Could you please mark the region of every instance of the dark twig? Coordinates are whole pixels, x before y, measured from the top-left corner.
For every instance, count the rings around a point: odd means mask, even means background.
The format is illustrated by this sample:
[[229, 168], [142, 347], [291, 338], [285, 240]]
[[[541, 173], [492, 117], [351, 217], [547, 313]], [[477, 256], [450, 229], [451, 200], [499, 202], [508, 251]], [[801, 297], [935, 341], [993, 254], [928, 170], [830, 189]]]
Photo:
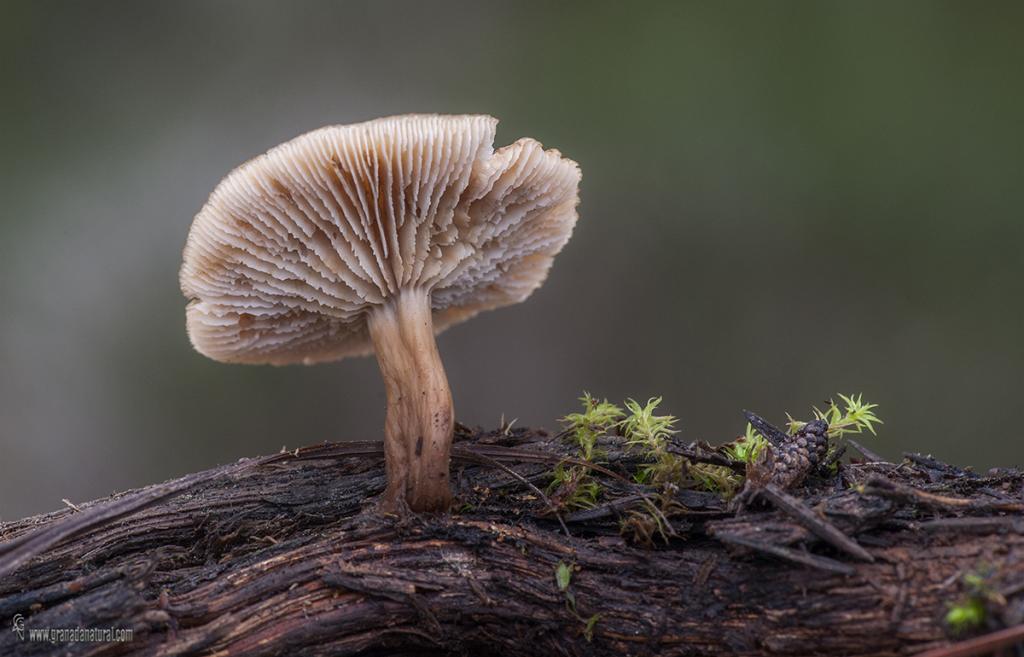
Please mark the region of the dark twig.
[[977, 474], [938, 460], [933, 457], [911, 452], [904, 452], [904, 458], [922, 468], [947, 475], [962, 477], [977, 478]]
[[1024, 518], [1017, 516], [997, 516], [993, 517], [965, 517], [943, 518], [927, 521], [909, 523], [914, 530], [931, 531], [974, 532], [985, 533], [1001, 529], [1018, 533], [1024, 533]]
[[667, 448], [668, 452], [685, 457], [692, 462], [704, 463], [728, 468], [739, 474], [745, 474], [746, 470], [746, 462], [731, 459], [721, 454], [703, 449], [696, 445], [683, 445], [676, 441], [670, 441]]
[[786, 443], [790, 439], [790, 435], [768, 422], [763, 418], [752, 412], [744, 410], [744, 415], [753, 428], [774, 446], [780, 446]]
[[847, 437], [845, 439], [846, 443], [850, 445], [864, 456], [868, 462], [883, 463], [887, 463], [888, 461], [868, 448], [851, 438]]
[[475, 453], [467, 451], [463, 458], [475, 459], [478, 463], [498, 468], [505, 472], [530, 488], [545, 503], [556, 518], [567, 537], [572, 536], [566, 524], [555, 505], [543, 491], [518, 472], [485, 454], [481, 453]]
[[833, 525], [821, 518], [801, 501], [786, 493], [773, 484], [768, 484], [760, 492], [761, 496], [771, 501], [775, 507], [787, 514], [819, 538], [836, 548], [862, 561], [873, 562], [875, 558], [858, 544]]
[[915, 503], [926, 507], [977, 511], [988, 510], [1019, 513], [1024, 511], [1024, 504], [1011, 502], [993, 502], [940, 495], [924, 491], [902, 484], [897, 483], [876, 475], [870, 477], [864, 487], [866, 493], [910, 503]]
[[847, 450], [846, 445], [841, 445], [830, 452], [818, 467], [818, 471], [821, 473], [828, 473], [834, 464], [836, 464], [845, 454]]
[[590, 508], [577, 511], [570, 514], [566, 517], [566, 521], [571, 523], [576, 522], [586, 522], [601, 519], [615, 515], [619, 512], [633, 506], [638, 503], [643, 501], [644, 497], [639, 495], [632, 495], [613, 500], [613, 501]]
[[744, 547], [789, 561], [825, 571], [846, 575], [852, 575], [856, 573], [856, 569], [852, 566], [829, 558], [816, 555], [783, 546], [775, 545], [725, 533], [716, 534], [716, 538], [723, 542]]
[[552, 453], [486, 445], [475, 445], [471, 447], [452, 447], [452, 459], [465, 459], [477, 454], [483, 454], [497, 461], [509, 461], [519, 463], [526, 462], [552, 464], [564, 463], [584, 467], [625, 483], [632, 483], [624, 476], [598, 464], [573, 457]]

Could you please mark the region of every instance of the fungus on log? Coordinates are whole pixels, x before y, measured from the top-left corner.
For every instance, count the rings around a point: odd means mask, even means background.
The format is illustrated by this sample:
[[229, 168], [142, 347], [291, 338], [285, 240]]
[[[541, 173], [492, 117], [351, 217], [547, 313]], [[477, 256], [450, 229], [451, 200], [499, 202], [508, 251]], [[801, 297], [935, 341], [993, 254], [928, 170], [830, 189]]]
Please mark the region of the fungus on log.
[[388, 485], [383, 500], [388, 510], [441, 511], [450, 506], [449, 455], [454, 417], [451, 394], [435, 341], [435, 334], [482, 311], [523, 301], [543, 282], [555, 256], [569, 239], [576, 220], [580, 172], [576, 163], [528, 138], [493, 151], [497, 120], [488, 116], [405, 115], [345, 126], [330, 126], [302, 135], [238, 167], [222, 181], [195, 219], [186, 244], [180, 278], [188, 303], [187, 328], [195, 349], [216, 360], [241, 363], [308, 364], [375, 352], [388, 394], [385, 438]]

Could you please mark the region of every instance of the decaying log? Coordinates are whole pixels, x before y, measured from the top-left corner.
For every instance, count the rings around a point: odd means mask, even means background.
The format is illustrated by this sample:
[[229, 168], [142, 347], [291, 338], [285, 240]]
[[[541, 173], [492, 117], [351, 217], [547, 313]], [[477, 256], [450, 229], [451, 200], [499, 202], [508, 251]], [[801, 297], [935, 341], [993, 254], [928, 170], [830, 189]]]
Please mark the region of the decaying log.
[[[776, 507], [768, 501], [733, 513], [717, 493], [679, 490], [667, 542], [655, 537], [652, 545], [638, 545], [620, 534], [622, 519], [654, 502], [616, 477], [629, 472], [612, 452], [602, 478], [610, 502], [593, 509], [554, 514], [544, 493], [553, 464], [567, 454], [561, 442], [540, 431], [504, 431], [465, 437], [456, 446], [452, 475], [458, 500], [451, 515], [382, 517], [374, 504], [385, 485], [379, 444], [328, 444], [234, 464], [45, 515], [0, 525], [0, 623], [21, 615], [26, 636], [0, 631], [0, 654], [293, 655], [907, 655], [950, 643], [943, 620], [949, 605], [965, 596], [964, 574], [981, 572], [987, 587], [985, 633], [1024, 621], [1024, 475], [1008, 470], [982, 476], [928, 459], [840, 464], [837, 475], [812, 477]], [[131, 642], [48, 643], [28, 640], [28, 629], [71, 628], [131, 628]], [[791, 504], [809, 508], [806, 518], [795, 517]], [[842, 536], [866, 552], [858, 559]], [[833, 529], [822, 532], [815, 515]]]

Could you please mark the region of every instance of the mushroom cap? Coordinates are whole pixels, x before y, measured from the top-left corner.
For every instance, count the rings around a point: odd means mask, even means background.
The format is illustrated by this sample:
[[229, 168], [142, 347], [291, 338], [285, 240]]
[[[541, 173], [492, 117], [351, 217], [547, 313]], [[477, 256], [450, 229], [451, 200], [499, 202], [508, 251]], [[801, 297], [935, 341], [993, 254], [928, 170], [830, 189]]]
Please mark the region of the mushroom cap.
[[404, 115], [344, 126], [329, 126], [301, 135], [236, 168], [219, 184], [193, 221], [184, 251], [179, 283], [187, 299], [187, 329], [194, 348], [208, 357], [225, 362], [282, 364], [323, 362], [372, 352], [366, 315], [405, 289], [418, 288], [430, 293], [435, 333], [486, 310], [524, 301], [544, 280], [555, 256], [567, 241], [577, 220], [579, 165], [527, 138], [495, 151], [493, 145], [497, 120], [488, 116]]

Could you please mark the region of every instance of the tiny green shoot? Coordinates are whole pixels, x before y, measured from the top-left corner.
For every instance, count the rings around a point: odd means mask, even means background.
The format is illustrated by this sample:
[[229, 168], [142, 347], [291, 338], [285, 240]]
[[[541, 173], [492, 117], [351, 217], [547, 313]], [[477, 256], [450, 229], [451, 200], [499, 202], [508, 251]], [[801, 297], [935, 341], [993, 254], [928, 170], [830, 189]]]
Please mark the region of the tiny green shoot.
[[[602, 457], [603, 453], [596, 449], [597, 440], [616, 427], [624, 414], [621, 408], [605, 400], [598, 401], [588, 392], [584, 392], [580, 400], [583, 406], [583, 412], [569, 414], [561, 419], [566, 437], [576, 444], [580, 460], [590, 462]], [[580, 466], [566, 467], [563, 463], [555, 467], [552, 480], [547, 492], [558, 491], [560, 506], [573, 509], [590, 508], [596, 505], [601, 489], [600, 485], [587, 468]]]
[[588, 643], [592, 641], [595, 627], [600, 618], [600, 613], [595, 613], [586, 620], [584, 626], [584, 637]]
[[671, 415], [656, 415], [655, 412], [662, 401], [661, 397], [649, 399], [646, 404], [642, 405], [634, 399], [629, 399], [624, 403], [629, 414], [619, 422], [619, 427], [627, 440], [627, 444], [641, 446], [650, 451], [660, 449], [669, 438], [679, 432], [674, 429], [677, 418]]
[[560, 561], [557, 566], [555, 571], [556, 581], [559, 590], [563, 592], [567, 591], [572, 578], [572, 568], [567, 564]]
[[599, 401], [592, 397], [589, 392], [584, 392], [580, 399], [584, 408], [583, 413], [572, 413], [565, 416], [561, 421], [568, 435], [572, 437], [579, 447], [581, 457], [585, 460], [591, 460], [594, 456], [595, 446], [598, 439], [617, 426], [624, 414], [620, 407], [605, 400]]
[[992, 602], [1001, 605], [1005, 605], [1005, 598], [992, 586], [993, 570], [990, 566], [983, 564], [974, 570], [963, 575], [961, 580], [965, 590], [964, 596], [956, 602], [950, 605], [944, 620], [951, 633], [955, 635], [962, 635], [981, 628], [987, 619], [987, 603]]
[[720, 493], [727, 499], [731, 498], [743, 484], [743, 477], [728, 467], [703, 463], [690, 463], [689, 468], [689, 473], [702, 489], [712, 492]]
[[660, 485], [672, 483], [680, 484], [686, 472], [688, 462], [685, 458], [669, 451], [669, 441], [674, 434], [679, 432], [674, 428], [678, 418], [671, 415], [659, 415], [655, 413], [663, 399], [659, 397], [650, 399], [643, 405], [633, 399], [628, 399], [625, 403], [628, 414], [619, 422], [618, 426], [626, 441], [628, 447], [639, 450], [649, 463], [640, 467], [633, 477], [639, 483]]
[[977, 598], [968, 598], [956, 604], [951, 605], [945, 617], [945, 623], [953, 634], [959, 635], [968, 633], [982, 626], [986, 616], [985, 608], [982, 601]]
[[585, 619], [578, 613], [575, 596], [569, 589], [572, 578], [573, 566], [564, 562], [560, 561], [556, 567], [555, 572], [555, 579], [558, 590], [565, 595], [566, 603], [566, 607], [584, 626], [583, 633], [585, 638], [588, 643], [592, 641], [594, 629], [601, 615], [596, 613]]
[[[838, 394], [843, 403], [842, 409], [834, 400], [829, 400], [829, 404], [824, 411], [815, 407], [813, 411], [816, 419], [824, 420], [829, 424], [828, 433], [829, 438], [838, 438], [848, 434], [858, 434], [867, 431], [876, 436], [875, 424], [883, 424], [874, 411], [879, 405], [863, 402], [863, 395], [850, 396]], [[794, 433], [804, 426], [806, 422], [795, 420], [790, 415], [788, 426], [790, 434]]]
[[567, 466], [562, 462], [555, 466], [551, 482], [548, 487], [546, 492], [550, 494], [557, 491], [558, 504], [562, 507], [572, 509], [584, 509], [591, 508], [596, 505], [601, 491], [600, 485], [589, 473], [586, 468], [579, 466]]
[[767, 441], [761, 434], [754, 429], [748, 421], [744, 436], [736, 440], [732, 443], [726, 446], [723, 451], [731, 459], [747, 463], [752, 463], [764, 447]]

